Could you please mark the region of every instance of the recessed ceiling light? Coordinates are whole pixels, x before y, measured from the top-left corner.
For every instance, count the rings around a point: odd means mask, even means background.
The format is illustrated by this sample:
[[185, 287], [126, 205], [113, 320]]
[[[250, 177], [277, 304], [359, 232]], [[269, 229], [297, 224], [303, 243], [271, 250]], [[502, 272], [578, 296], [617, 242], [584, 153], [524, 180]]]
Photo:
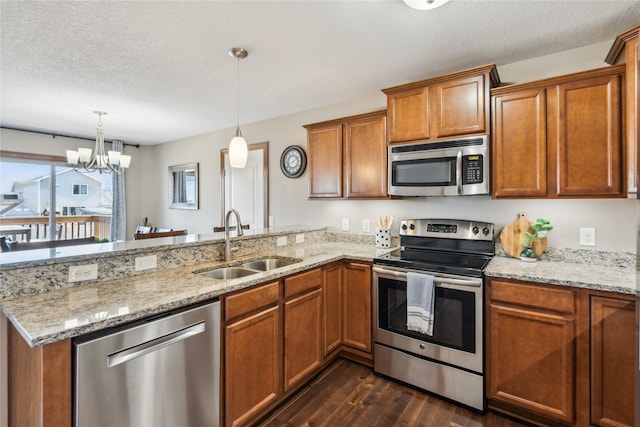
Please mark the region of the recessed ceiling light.
[[414, 9], [423, 10], [433, 9], [443, 5], [450, 0], [402, 0], [405, 4]]

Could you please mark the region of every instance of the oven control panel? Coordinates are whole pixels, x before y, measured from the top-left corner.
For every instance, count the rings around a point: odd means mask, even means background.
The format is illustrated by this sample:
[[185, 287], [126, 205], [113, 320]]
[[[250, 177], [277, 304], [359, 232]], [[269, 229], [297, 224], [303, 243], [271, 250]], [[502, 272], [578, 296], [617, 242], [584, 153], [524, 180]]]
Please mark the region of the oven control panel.
[[412, 220], [401, 220], [399, 234], [403, 236], [437, 237], [442, 238], [457, 239], [493, 241], [494, 235], [494, 224], [476, 221], [443, 219], [414, 219]]

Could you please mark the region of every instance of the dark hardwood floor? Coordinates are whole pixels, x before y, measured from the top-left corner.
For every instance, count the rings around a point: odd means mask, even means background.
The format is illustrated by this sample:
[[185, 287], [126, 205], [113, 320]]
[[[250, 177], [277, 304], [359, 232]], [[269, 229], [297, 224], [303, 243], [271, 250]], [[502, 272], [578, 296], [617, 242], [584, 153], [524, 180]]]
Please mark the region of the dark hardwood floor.
[[455, 427], [523, 427], [527, 425], [500, 416], [491, 412], [482, 415], [373, 374], [372, 369], [344, 359], [338, 359], [310, 384], [302, 390], [282, 407], [260, 424], [261, 427], [300, 426], [314, 427], [319, 426], [333, 427], [348, 426], [367, 427], [382, 426]]

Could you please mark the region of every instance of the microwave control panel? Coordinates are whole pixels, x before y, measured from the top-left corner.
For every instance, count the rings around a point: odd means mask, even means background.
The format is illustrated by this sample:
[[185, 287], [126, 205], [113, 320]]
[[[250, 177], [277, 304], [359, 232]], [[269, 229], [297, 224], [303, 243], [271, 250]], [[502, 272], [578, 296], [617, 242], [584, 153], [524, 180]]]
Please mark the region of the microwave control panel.
[[463, 156], [463, 160], [462, 164], [463, 168], [463, 184], [478, 184], [483, 182], [483, 156], [478, 154], [476, 155], [467, 155]]

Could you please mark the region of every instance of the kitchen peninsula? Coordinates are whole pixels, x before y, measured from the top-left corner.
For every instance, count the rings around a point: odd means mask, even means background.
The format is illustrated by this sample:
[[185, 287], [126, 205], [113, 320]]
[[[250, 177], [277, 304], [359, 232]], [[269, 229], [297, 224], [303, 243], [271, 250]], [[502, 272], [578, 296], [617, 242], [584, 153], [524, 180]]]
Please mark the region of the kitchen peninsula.
[[[376, 249], [371, 236], [340, 241], [339, 235], [332, 239], [323, 227], [284, 227], [270, 230], [253, 230], [242, 237], [232, 237], [233, 260], [229, 264], [221, 261], [224, 244], [222, 233], [206, 236], [191, 236], [157, 239], [153, 242], [130, 242], [90, 246], [95, 253], [80, 255], [81, 249], [70, 250], [62, 249], [52, 258], [39, 251], [31, 253], [36, 258], [28, 261], [25, 255], [2, 257], [2, 281], [8, 284], [2, 310], [12, 324], [9, 329], [9, 401], [12, 425], [32, 425], [40, 410], [33, 412], [24, 408], [41, 408], [55, 425], [70, 425], [72, 398], [71, 376], [72, 338], [182, 309], [254, 288], [263, 283], [285, 283], [307, 272], [325, 272], [339, 292], [335, 305], [349, 304], [349, 313], [338, 313], [343, 322], [337, 324], [339, 337], [348, 337], [347, 344], [356, 360], [366, 361], [371, 359], [370, 340], [370, 262], [375, 256], [388, 250]], [[208, 278], [197, 273], [266, 256], [296, 260], [292, 265], [238, 279], [223, 281]], [[89, 263], [98, 263], [98, 280], [81, 285], [66, 282], [70, 265], [84, 265]], [[151, 271], [136, 271], [134, 258], [156, 256], [157, 268]], [[328, 362], [328, 357], [316, 370], [302, 376], [298, 388]], [[343, 350], [339, 342], [330, 355], [333, 359]], [[364, 312], [368, 314], [351, 322], [350, 317]], [[30, 384], [39, 389], [41, 393], [33, 393]], [[48, 383], [46, 375], [53, 375], [55, 380]], [[342, 287], [342, 277], [349, 278]]]

